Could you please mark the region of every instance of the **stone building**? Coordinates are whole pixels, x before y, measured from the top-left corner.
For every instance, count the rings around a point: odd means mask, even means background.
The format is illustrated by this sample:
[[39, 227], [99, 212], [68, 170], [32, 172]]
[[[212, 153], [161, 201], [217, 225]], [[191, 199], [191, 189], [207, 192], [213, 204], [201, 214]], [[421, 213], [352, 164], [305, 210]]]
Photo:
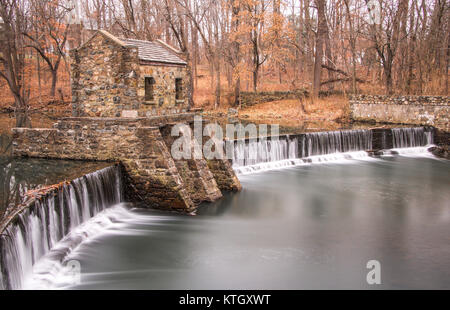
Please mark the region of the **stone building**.
[[155, 41], [145, 41], [129, 39], [121, 39], [103, 30], [97, 30], [91, 38], [78, 48], [71, 50], [71, 69], [73, 116], [117, 117], [122, 116], [128, 117], [162, 115], [187, 112], [189, 102], [186, 89], [188, 78], [187, 63], [180, 56], [180, 52], [174, 48], [159, 40]]

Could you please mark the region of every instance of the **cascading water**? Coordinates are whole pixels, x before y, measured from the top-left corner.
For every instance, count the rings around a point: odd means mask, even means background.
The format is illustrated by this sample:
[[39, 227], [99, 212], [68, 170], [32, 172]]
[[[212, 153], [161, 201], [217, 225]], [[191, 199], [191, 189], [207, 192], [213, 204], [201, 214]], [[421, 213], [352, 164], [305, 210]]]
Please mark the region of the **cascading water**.
[[[26, 276], [32, 273], [33, 265], [56, 245], [62, 239], [79, 225], [93, 217], [98, 213], [122, 201], [122, 184], [119, 166], [112, 166], [81, 177], [64, 186], [56, 193], [48, 195], [42, 199], [35, 201], [33, 205], [21, 212], [0, 236], [0, 247], [2, 251], [0, 255], [0, 288], [7, 289], [19, 289], [23, 287]], [[72, 247], [77, 246], [73, 243]]]
[[291, 138], [288, 136], [278, 139], [265, 139], [263, 138], [258, 140], [254, 139], [250, 140], [247, 142], [243, 140], [238, 141], [234, 141], [233, 164], [235, 166], [246, 166], [289, 159], [297, 158], [298, 143], [296, 138]]
[[351, 152], [372, 150], [372, 130], [346, 130], [344, 131], [318, 132], [305, 134], [302, 138], [302, 151], [300, 155], [303, 158], [312, 156]]
[[340, 131], [309, 133], [298, 136], [285, 136], [272, 140], [266, 139], [243, 141], [234, 141], [233, 166], [237, 174], [243, 174], [272, 169], [296, 165], [313, 162], [318, 162], [351, 158], [359, 158], [368, 156], [365, 151], [372, 149], [372, 132], [369, 130], [347, 130]]
[[264, 170], [282, 167], [295, 164], [293, 163], [298, 157], [298, 137], [291, 137], [287, 135], [276, 139], [270, 138], [252, 139], [248, 141], [242, 140], [234, 141], [232, 156], [233, 167], [237, 173], [243, 173], [258, 170]]
[[392, 128], [393, 142], [393, 148], [403, 148], [420, 147], [429, 145], [433, 144], [433, 134], [432, 129], [427, 128], [423, 127], [416, 128]]
[[416, 156], [435, 157], [427, 150], [432, 146], [434, 142], [433, 135], [433, 128], [427, 127], [418, 127], [416, 128], [395, 128], [391, 129], [392, 135], [392, 141], [393, 149], [388, 150], [384, 150], [383, 153], [388, 156], [394, 155], [411, 156], [415, 157]]

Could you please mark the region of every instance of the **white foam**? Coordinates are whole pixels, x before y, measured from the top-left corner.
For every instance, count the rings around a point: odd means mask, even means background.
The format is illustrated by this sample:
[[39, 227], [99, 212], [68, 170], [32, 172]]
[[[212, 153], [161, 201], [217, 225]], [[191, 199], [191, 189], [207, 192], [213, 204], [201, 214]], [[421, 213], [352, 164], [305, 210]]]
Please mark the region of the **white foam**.
[[384, 156], [392, 156], [392, 155], [408, 157], [424, 157], [435, 158], [435, 157], [432, 153], [428, 151], [429, 148], [435, 146], [433, 145], [426, 145], [428, 146], [419, 147], [397, 148], [390, 149], [388, 150], [384, 150], [382, 151]]
[[91, 241], [111, 228], [119, 228], [124, 225], [122, 221], [131, 220], [137, 216], [123, 206], [123, 204], [119, 204], [103, 211], [87, 221], [81, 224], [74, 229], [60, 241], [45, 255], [40, 260], [35, 263], [31, 272], [25, 276], [23, 289], [55, 289], [64, 288], [75, 284], [74, 282], [73, 271], [67, 263], [71, 260], [72, 254], [83, 244]]
[[234, 167], [234, 170], [237, 175], [245, 175], [262, 172], [279, 169], [287, 168], [297, 166], [306, 165], [310, 165], [328, 163], [351, 163], [357, 160], [375, 160], [374, 158], [370, 157], [368, 153], [364, 151], [358, 151], [356, 152], [335, 153], [331, 154], [310, 156], [310, 157], [298, 159], [291, 159], [279, 161], [264, 163], [253, 165], [237, 167]]

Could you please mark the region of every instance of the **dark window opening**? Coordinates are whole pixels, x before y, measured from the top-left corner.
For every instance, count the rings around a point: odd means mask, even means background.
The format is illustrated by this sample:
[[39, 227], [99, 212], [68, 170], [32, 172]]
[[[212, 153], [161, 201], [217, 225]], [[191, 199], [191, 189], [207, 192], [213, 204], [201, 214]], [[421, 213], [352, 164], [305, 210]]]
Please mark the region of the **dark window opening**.
[[145, 101], [150, 101], [154, 100], [154, 87], [155, 81], [153, 77], [145, 77]]
[[182, 100], [183, 98], [183, 83], [181, 78], [177, 78], [176, 77], [175, 82], [176, 100]]

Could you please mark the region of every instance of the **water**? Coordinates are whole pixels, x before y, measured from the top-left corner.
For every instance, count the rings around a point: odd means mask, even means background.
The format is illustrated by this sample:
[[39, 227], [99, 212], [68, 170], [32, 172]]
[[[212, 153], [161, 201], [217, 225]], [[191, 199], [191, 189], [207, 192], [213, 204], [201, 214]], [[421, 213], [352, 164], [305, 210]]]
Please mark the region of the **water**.
[[83, 175], [111, 165], [110, 163], [87, 162], [79, 161], [31, 159], [22, 159], [0, 156], [0, 225], [2, 222], [3, 216], [15, 206], [23, 202], [25, 194], [29, 191], [48, 185], [56, 184], [66, 180], [70, 180], [75, 179]]
[[404, 148], [419, 147], [433, 144], [433, 133], [432, 129], [421, 127], [416, 128], [392, 128], [393, 140], [393, 144], [394, 148]]
[[[66, 259], [79, 261], [81, 268], [81, 282], [73, 286], [63, 282], [64, 276], [57, 272], [40, 288], [101, 289], [360, 289], [450, 289], [450, 267], [447, 262], [450, 255], [450, 193], [450, 162], [432, 158], [395, 156], [376, 159], [348, 160], [344, 163], [324, 163], [299, 166], [240, 177], [244, 190], [239, 193], [226, 195], [222, 200], [201, 206], [196, 217], [184, 216], [144, 210], [110, 209], [115, 220], [98, 230], [74, 249]], [[369, 286], [366, 281], [366, 263], [374, 259], [381, 263], [381, 286]], [[34, 277], [34, 285], [46, 276], [45, 268], [40, 267], [41, 274]], [[42, 265], [47, 266], [49, 261], [44, 259]]]
[[[357, 130], [285, 136], [278, 140], [250, 140], [246, 143], [235, 142], [233, 166], [240, 176], [244, 189], [241, 193], [227, 195], [221, 201], [200, 206], [197, 217], [182, 216], [145, 210], [134, 210], [131, 205], [122, 203], [120, 174], [117, 167], [106, 168], [73, 181], [54, 195], [49, 196], [23, 212], [1, 237], [0, 288], [83, 288], [220, 289], [373, 288], [366, 283], [366, 262], [374, 259], [380, 261], [382, 268], [382, 285], [374, 288], [450, 288], [448, 260], [450, 256], [449, 162], [435, 158], [425, 150], [432, 141], [432, 135], [426, 128], [408, 129], [392, 130], [395, 149], [384, 151], [382, 158], [371, 158], [365, 150], [371, 150], [371, 130]], [[82, 268], [73, 282], [73, 264]]]
[[[242, 175], [307, 164], [311, 163], [345, 161], [349, 159], [367, 159], [370, 155], [366, 152], [372, 150], [373, 132], [368, 129], [319, 132], [309, 133], [298, 135], [286, 135], [274, 140], [264, 139], [234, 140], [232, 158], [233, 167], [237, 175]], [[416, 128], [397, 128], [391, 129], [392, 133], [391, 144], [395, 148], [381, 151], [386, 155], [397, 154], [415, 156], [423, 156], [427, 154], [427, 150], [433, 143], [433, 128], [418, 127]], [[384, 145], [388, 144], [384, 136]]]
[[273, 140], [269, 139], [251, 139], [246, 141], [240, 140], [234, 142], [232, 161], [235, 172], [239, 175], [265, 171], [287, 167], [306, 164], [313, 162], [322, 162], [342, 160], [347, 159], [368, 157], [367, 151], [372, 149], [372, 131], [368, 130], [345, 130], [343, 131], [336, 131], [309, 133], [300, 135], [282, 136], [278, 139]]
[[243, 140], [235, 141], [232, 154], [232, 161], [234, 167], [248, 166], [263, 163], [269, 163], [289, 159], [293, 159], [297, 158], [298, 148], [298, 139], [294, 137], [285, 136], [279, 139], [253, 139], [246, 142]]
[[[89, 235], [87, 231], [80, 233], [74, 233], [81, 223], [85, 222], [107, 208], [121, 202], [122, 198], [122, 192], [120, 170], [119, 166], [111, 166], [86, 175], [62, 186], [59, 190], [37, 201], [18, 215], [15, 221], [10, 224], [0, 237], [0, 246], [2, 250], [0, 254], [0, 266], [2, 273], [2, 281], [0, 287], [16, 289], [23, 288], [27, 278], [32, 272], [33, 266], [53, 248], [51, 262], [56, 263], [63, 262], [68, 253], [80, 243]], [[69, 241], [62, 246], [58, 242], [70, 233]]]
[[359, 151], [366, 151], [372, 149], [372, 131], [368, 130], [347, 130], [343, 131], [321, 132], [313, 133], [309, 133], [302, 136], [302, 151], [300, 155], [302, 157], [306, 157], [329, 154]]

